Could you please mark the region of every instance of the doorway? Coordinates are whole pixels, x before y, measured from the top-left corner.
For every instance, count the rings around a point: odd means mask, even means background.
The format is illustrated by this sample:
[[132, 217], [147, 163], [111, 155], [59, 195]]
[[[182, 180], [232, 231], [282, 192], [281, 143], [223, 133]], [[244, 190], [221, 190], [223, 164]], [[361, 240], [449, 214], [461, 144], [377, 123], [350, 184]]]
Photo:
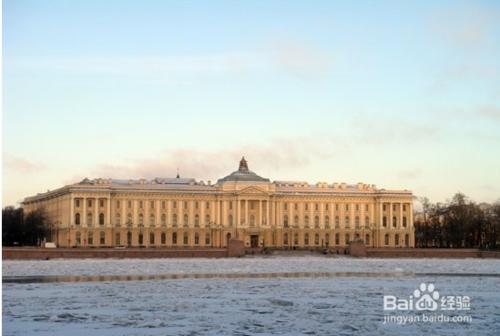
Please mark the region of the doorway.
[[258, 246], [258, 237], [260, 236], [256, 235], [251, 235], [250, 238], [251, 248], [257, 248]]

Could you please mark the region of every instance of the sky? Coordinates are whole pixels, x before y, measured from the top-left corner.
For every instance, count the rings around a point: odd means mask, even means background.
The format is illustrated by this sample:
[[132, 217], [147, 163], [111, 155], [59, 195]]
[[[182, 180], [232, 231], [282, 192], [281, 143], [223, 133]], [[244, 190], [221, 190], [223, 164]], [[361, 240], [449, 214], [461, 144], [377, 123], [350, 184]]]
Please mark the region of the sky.
[[103, 1], [3, 0], [3, 205], [17, 205], [25, 197], [73, 183], [87, 177], [137, 178], [174, 177], [178, 169], [181, 176], [214, 181], [237, 169], [239, 159], [244, 155], [253, 171], [272, 180], [293, 180], [376, 184], [379, 188], [412, 190], [416, 196], [427, 196], [433, 202], [444, 202], [459, 190], [477, 202], [500, 200], [500, 1], [492, 1], [210, 1]]

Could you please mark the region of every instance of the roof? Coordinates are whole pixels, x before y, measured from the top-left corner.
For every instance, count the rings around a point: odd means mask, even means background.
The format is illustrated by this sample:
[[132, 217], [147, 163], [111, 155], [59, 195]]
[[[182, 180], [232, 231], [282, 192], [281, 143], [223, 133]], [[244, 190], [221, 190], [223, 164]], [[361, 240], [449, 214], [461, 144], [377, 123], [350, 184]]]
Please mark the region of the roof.
[[224, 177], [218, 180], [217, 183], [232, 182], [265, 182], [269, 183], [271, 181], [267, 178], [264, 178], [249, 170], [247, 162], [243, 156], [241, 160], [240, 159], [239, 169]]

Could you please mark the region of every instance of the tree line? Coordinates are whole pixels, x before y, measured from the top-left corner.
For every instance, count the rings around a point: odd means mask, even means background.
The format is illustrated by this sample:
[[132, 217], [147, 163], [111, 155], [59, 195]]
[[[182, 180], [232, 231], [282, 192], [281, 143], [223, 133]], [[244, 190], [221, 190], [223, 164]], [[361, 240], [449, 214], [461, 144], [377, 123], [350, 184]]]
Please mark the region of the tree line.
[[422, 214], [415, 216], [415, 233], [416, 247], [461, 248], [469, 248], [498, 249], [500, 238], [500, 201], [493, 204], [488, 204], [484, 203], [478, 204], [470, 200], [463, 193], [456, 193], [448, 203], [431, 203], [428, 199], [424, 197], [420, 199], [423, 209]]
[[7, 207], [2, 210], [2, 246], [37, 246], [50, 236], [51, 225], [50, 224], [46, 213], [42, 208], [25, 214], [22, 208]]

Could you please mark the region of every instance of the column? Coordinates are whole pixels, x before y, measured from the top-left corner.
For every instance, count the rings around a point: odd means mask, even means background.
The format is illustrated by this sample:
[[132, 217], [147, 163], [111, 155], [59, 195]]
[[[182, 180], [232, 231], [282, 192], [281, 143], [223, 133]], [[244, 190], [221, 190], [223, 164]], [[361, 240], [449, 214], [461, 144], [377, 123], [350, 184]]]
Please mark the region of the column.
[[188, 225], [191, 229], [194, 225], [194, 200], [190, 200], [189, 202]]
[[[309, 224], [310, 228], [314, 228], [314, 218], [315, 204], [312, 202], [310, 202], [309, 205]], [[310, 238], [311, 240], [311, 237]]]
[[119, 203], [120, 201], [121, 216], [121, 220], [120, 224], [122, 227], [126, 227], [127, 221], [127, 216], [128, 218], [126, 211], [127, 204], [127, 200], [125, 199], [123, 203], [121, 200], [118, 200]]
[[94, 220], [94, 227], [98, 227], [99, 225], [99, 214], [98, 210], [99, 204], [99, 200], [97, 196], [95, 199], [94, 205], [94, 215], [95, 213]]
[[304, 226], [304, 216], [305, 202], [301, 202], [298, 207], [299, 209], [299, 228], [303, 228]]
[[[74, 223], [74, 216], [75, 218], [74, 209], [74, 199], [73, 194], [71, 194], [70, 199], [70, 211], [69, 226], [72, 226]], [[81, 220], [80, 221], [81, 223]], [[68, 233], [69, 235], [69, 232]]]
[[[400, 214], [399, 219], [398, 228], [403, 228], [402, 223], [403, 225], [403, 204], [401, 201], [399, 204], [399, 216]], [[408, 227], [408, 222], [407, 225]]]
[[237, 216], [236, 227], [239, 227], [241, 224], [241, 201], [238, 196], [237, 199], [237, 207], [236, 205]]
[[138, 200], [134, 200], [136, 199], [132, 200], [133, 221], [132, 226], [133, 228], [137, 228], [138, 224]]
[[270, 226], [270, 203], [268, 199], [266, 202], [266, 226]]
[[245, 226], [247, 227], [249, 226], [248, 217], [248, 200], [245, 200]]
[[257, 225], [259, 228], [262, 224], [263, 213], [263, 209], [262, 205], [263, 201], [261, 200], [259, 200], [259, 206], [258, 221]]
[[213, 223], [215, 223], [216, 217], [215, 219], [216, 201], [214, 200], [212, 201], [211, 202], [211, 210], [210, 221]]
[[229, 201], [225, 200], [220, 202], [222, 202], [222, 221], [221, 221], [224, 227], [227, 227], [228, 225], [228, 202]]
[[389, 229], [390, 227], [392, 230], [393, 225], [393, 218], [392, 220], [393, 214], [393, 210], [392, 206], [393, 206], [392, 202], [390, 203], [389, 204]]
[[[205, 208], [206, 206], [205, 201], [201, 201], [199, 202], [200, 208], [200, 212], [199, 210], [200, 215], [200, 219], [199, 217], [200, 223], [200, 228], [205, 228]], [[203, 245], [205, 241], [205, 238], [203, 235]], [[201, 234], [200, 233], [200, 243], [202, 240]]]
[[379, 223], [378, 227], [381, 228], [383, 227], [383, 203], [380, 199], [379, 208]]
[[325, 219], [324, 212], [324, 203], [322, 202], [320, 202], [319, 211], [320, 209], [320, 228], [325, 228], [325, 224], [324, 219]]
[[109, 228], [112, 226], [111, 223], [111, 205], [112, 207], [111, 197], [109, 196], [107, 197], [106, 208], [106, 219], [105, 223], [108, 228]]
[[159, 223], [161, 226], [161, 210], [160, 212], [161, 206], [161, 200], [155, 200], [155, 207], [156, 211], [155, 218], [155, 227], [159, 226]]
[[[82, 227], [83, 226], [87, 227], [87, 199], [84, 197], [81, 198], [82, 206], [82, 212], [80, 217], [80, 221]], [[83, 237], [82, 238], [82, 244], [83, 242]], [[81, 234], [83, 235], [83, 233]]]

